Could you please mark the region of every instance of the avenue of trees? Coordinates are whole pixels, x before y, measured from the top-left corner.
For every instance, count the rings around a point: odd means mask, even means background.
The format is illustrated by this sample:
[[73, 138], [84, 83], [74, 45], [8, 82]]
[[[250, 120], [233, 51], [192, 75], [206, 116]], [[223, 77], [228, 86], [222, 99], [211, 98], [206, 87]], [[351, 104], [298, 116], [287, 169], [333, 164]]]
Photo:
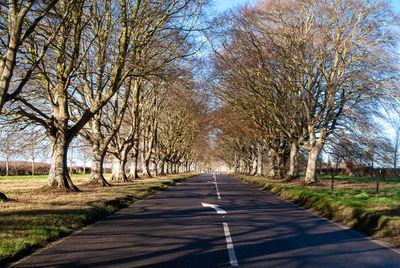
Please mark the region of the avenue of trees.
[[[386, 111], [397, 112], [399, 91], [398, 40], [396, 29], [399, 19], [386, 0], [259, 0], [252, 6], [245, 6], [225, 13], [206, 24], [206, 1], [200, 0], [30, 0], [0, 1], [0, 151], [8, 163], [13, 154], [22, 154], [32, 162], [32, 175], [40, 151], [48, 147], [50, 164], [48, 187], [79, 190], [72, 182], [68, 168], [76, 154], [80, 155], [85, 167], [90, 157], [91, 171], [88, 183], [109, 186], [110, 182], [103, 178], [105, 159], [112, 163], [111, 180], [123, 182], [138, 178], [139, 162], [145, 177], [193, 170], [207, 166], [218, 157], [236, 172], [246, 172], [250, 174], [297, 178], [300, 174], [300, 163], [304, 163], [307, 183], [315, 183], [317, 164], [323, 151], [328, 154], [334, 166], [344, 161], [348, 164], [372, 165], [385, 162], [397, 167], [400, 147], [400, 130], [397, 119], [392, 120], [397, 132], [393, 142], [379, 137], [380, 128], [373, 120]], [[210, 61], [201, 61], [203, 43], [206, 37], [211, 45]], [[206, 89], [211, 89], [215, 99], [206, 94]], [[266, 161], [268, 170], [262, 169]]]
[[[212, 85], [221, 102], [221, 108], [215, 112], [214, 124], [217, 129], [217, 147], [223, 160], [237, 172], [246, 172], [254, 175], [262, 172], [262, 157], [268, 157], [270, 165], [267, 175], [292, 178], [299, 178], [299, 157], [305, 153], [306, 169], [305, 181], [310, 184], [316, 181], [317, 162], [323, 149], [342, 158], [340, 148], [349, 148], [350, 143], [361, 151], [368, 152], [382, 143], [370, 133], [377, 132], [372, 120], [385, 106], [394, 104], [398, 95], [398, 57], [396, 45], [398, 38], [395, 27], [399, 20], [391, 10], [388, 1], [372, 0], [260, 0], [252, 7], [245, 6], [229, 13], [215, 23], [223, 25], [213, 41], [214, 54], [211, 61], [214, 68]], [[398, 140], [392, 161], [397, 162]], [[391, 154], [387, 147], [378, 150]]]
[[77, 190], [68, 173], [68, 153], [71, 143], [78, 138], [85, 140], [86, 148], [90, 148], [92, 159], [90, 182], [110, 185], [103, 177], [104, 158], [107, 154], [112, 156], [113, 168], [112, 180], [127, 181], [127, 162], [131, 161], [129, 178], [138, 178], [138, 157], [142, 160], [146, 176], [193, 170], [196, 164], [194, 151], [206, 120], [206, 100], [193, 73], [196, 64], [193, 57], [200, 48], [198, 33], [203, 14], [203, 0], [162, 0], [158, 1], [136, 0], [58, 0], [24, 1], [10, 0], [0, 2], [0, 108], [3, 122], [19, 129], [42, 129], [50, 142], [51, 156], [48, 186]]

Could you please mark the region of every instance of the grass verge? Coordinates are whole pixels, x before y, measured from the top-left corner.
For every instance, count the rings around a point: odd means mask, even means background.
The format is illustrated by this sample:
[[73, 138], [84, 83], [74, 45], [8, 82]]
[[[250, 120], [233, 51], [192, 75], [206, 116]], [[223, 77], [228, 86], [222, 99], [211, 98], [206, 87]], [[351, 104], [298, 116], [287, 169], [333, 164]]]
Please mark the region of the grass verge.
[[197, 174], [183, 174], [154, 178], [140, 179], [127, 183], [113, 183], [113, 187], [98, 187], [84, 186], [89, 177], [82, 176], [72, 177], [73, 181], [80, 188], [80, 192], [51, 191], [45, 192], [38, 192], [34, 190], [45, 184], [47, 178], [27, 177], [3, 179], [0, 181], [1, 191], [14, 201], [0, 203], [0, 267], [27, 255], [37, 248], [46, 246], [50, 243], [102, 218], [115, 212], [121, 208], [126, 207], [136, 200], [142, 199], [196, 175]]
[[332, 191], [329, 188], [329, 183], [321, 181], [317, 186], [303, 186], [300, 181], [296, 183], [290, 182], [284, 182], [274, 179], [258, 177], [245, 176], [234, 174], [233, 176], [245, 182], [257, 185], [262, 187], [261, 189], [283, 198], [301, 206], [329, 219], [345, 224], [355, 230], [368, 234], [370, 237], [390, 243], [397, 247], [400, 247], [400, 187], [398, 183], [388, 182], [382, 185], [382, 190], [377, 195], [375, 192], [375, 184], [369, 181], [359, 182], [364, 180], [355, 178], [349, 181], [338, 181], [336, 187], [339, 189]]

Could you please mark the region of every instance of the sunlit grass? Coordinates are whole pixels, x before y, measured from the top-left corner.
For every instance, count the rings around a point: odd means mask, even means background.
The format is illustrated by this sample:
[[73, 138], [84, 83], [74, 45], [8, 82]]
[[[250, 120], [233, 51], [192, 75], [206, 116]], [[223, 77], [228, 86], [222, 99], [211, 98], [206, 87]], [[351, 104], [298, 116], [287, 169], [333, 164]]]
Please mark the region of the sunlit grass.
[[90, 175], [72, 176], [74, 183], [80, 188], [81, 192], [52, 191], [40, 192], [35, 190], [47, 184], [47, 176], [36, 176], [32, 179], [27, 176], [14, 176], [19, 178], [5, 179], [0, 181], [0, 191], [6, 193], [13, 201], [0, 203], [0, 266], [25, 254], [31, 252], [34, 248], [45, 246], [48, 242], [53, 241], [118, 210], [119, 208], [127, 206], [135, 200], [142, 199], [156, 192], [164, 189], [191, 176], [190, 174], [155, 178], [140, 179], [127, 183], [112, 183], [113, 187], [95, 187], [85, 186]]
[[7, 180], [38, 180], [47, 179], [48, 175], [37, 175], [33, 176], [29, 175], [12, 175], [8, 176], [0, 176], [0, 181]]

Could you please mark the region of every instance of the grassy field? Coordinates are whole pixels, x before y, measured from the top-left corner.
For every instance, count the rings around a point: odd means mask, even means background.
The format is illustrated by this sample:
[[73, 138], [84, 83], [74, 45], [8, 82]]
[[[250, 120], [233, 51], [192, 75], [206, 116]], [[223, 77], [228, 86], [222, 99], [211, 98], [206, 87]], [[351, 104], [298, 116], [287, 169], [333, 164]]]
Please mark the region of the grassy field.
[[80, 188], [81, 192], [51, 191], [43, 191], [39, 189], [47, 183], [47, 176], [20, 176], [0, 177], [0, 191], [6, 194], [13, 201], [0, 203], [0, 266], [28, 254], [37, 248], [45, 246], [49, 243], [69, 234], [75, 230], [113, 213], [121, 207], [126, 207], [135, 200], [142, 199], [192, 176], [192, 174], [185, 174], [154, 178], [141, 179], [128, 183], [113, 183], [113, 187], [95, 187], [87, 185], [88, 175], [74, 175], [71, 180]]
[[[376, 182], [377, 180], [377, 178], [373, 177], [363, 177], [344, 175], [337, 175], [336, 177], [335, 175], [335, 180], [342, 181], [352, 181], [371, 182]], [[384, 177], [379, 179], [381, 182], [396, 183], [400, 183], [400, 179], [396, 178], [386, 178]], [[329, 180], [331, 179], [331, 175], [317, 175], [318, 180]]]
[[400, 248], [400, 181], [395, 179], [380, 179], [380, 191], [376, 194], [376, 178], [340, 176], [335, 180], [333, 192], [331, 188], [330, 176], [320, 176], [317, 184], [310, 186], [304, 185], [301, 180], [289, 182], [282, 182], [281, 180], [258, 177], [254, 177], [238, 175], [233, 175], [240, 179], [249, 183], [257, 184], [265, 190], [282, 197], [332, 220], [346, 224], [354, 229], [365, 233], [376, 239], [388, 242]]

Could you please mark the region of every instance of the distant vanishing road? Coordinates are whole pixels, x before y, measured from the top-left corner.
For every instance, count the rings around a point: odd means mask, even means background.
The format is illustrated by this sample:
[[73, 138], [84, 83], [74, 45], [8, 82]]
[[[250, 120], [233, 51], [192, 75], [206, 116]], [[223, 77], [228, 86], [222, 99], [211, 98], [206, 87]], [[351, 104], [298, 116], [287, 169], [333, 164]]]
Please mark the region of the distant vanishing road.
[[226, 267], [230, 266], [257, 267], [400, 267], [400, 254], [367, 239], [272, 195], [258, 190], [226, 175], [199, 175], [181, 184], [147, 199], [136, 202], [131, 206], [33, 255], [14, 265], [14, 267], [184, 267]]

